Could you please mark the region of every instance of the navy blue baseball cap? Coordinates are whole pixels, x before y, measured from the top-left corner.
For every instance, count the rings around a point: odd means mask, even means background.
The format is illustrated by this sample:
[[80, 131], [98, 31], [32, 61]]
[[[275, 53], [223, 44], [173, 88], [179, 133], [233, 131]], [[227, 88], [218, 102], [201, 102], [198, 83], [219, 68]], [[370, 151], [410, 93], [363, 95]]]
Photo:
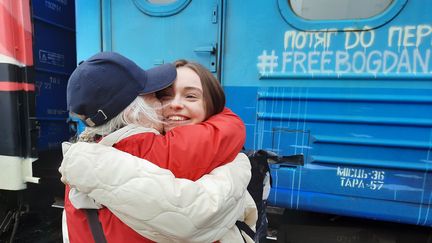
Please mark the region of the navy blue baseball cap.
[[117, 115], [127, 107], [139, 95], [151, 93], [161, 90], [171, 85], [176, 78], [177, 74], [175, 64], [165, 64], [146, 70], [144, 70], [131, 60], [115, 52], [100, 52], [79, 64], [70, 77], [67, 86], [67, 104], [69, 111], [79, 115], [84, 116], [83, 121], [89, 126], [98, 126], [105, 123]]

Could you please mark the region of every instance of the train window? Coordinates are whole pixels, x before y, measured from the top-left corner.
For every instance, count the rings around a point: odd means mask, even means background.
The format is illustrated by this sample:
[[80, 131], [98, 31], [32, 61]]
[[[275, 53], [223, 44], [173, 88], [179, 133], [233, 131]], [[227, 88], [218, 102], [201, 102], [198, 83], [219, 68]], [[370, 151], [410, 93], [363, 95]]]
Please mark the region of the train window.
[[353, 19], [361, 19], [373, 17], [381, 13], [389, 7], [393, 0], [319, 0], [288, 0], [292, 10], [300, 17], [311, 20], [330, 20]]
[[306, 31], [327, 30], [341, 31], [346, 29], [355, 30], [367, 30], [376, 28], [390, 21], [401, 11], [406, 4], [408, 0], [319, 0], [277, 0], [281, 14], [287, 23], [298, 29]]
[[133, 0], [134, 3], [137, 8], [144, 13], [151, 16], [160, 17], [164, 17], [174, 15], [178, 13], [184, 9], [190, 2], [192, 0]]

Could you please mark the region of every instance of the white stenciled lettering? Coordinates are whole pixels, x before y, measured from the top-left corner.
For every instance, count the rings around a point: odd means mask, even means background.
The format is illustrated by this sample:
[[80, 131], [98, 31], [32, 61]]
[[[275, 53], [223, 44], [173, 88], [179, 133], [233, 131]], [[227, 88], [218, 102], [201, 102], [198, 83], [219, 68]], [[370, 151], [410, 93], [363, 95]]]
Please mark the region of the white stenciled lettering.
[[347, 176], [346, 173], [346, 168], [342, 168], [338, 166], [336, 169], [337, 175], [338, 176]]
[[385, 50], [383, 54], [383, 73], [391, 73], [396, 66], [397, 64], [398, 56], [393, 52], [386, 50]]
[[382, 55], [381, 52], [375, 50], [375, 51], [370, 52], [370, 53], [367, 58], [367, 69], [372, 73], [378, 73], [379, 71], [382, 67], [382, 58], [381, 60]]
[[320, 61], [321, 66], [320, 67], [320, 71], [324, 73], [329, 73], [333, 70], [330, 69], [327, 69], [329, 65], [330, 64], [332, 59], [330, 58], [333, 56], [333, 52], [331, 51], [324, 51], [321, 56], [321, 63]]
[[46, 0], [45, 1], [45, 6], [48, 8], [57, 12], [61, 12], [62, 8], [61, 6], [56, 3]]
[[295, 49], [293, 48], [300, 50], [306, 47], [312, 48], [312, 47], [316, 49], [320, 47], [324, 48], [328, 48], [330, 45], [332, 36], [336, 35], [336, 33], [331, 31], [324, 30], [320, 30], [312, 32], [297, 31], [291, 30], [285, 32], [284, 37], [284, 50], [287, 50], [288, 48]]
[[316, 72], [320, 72], [320, 70], [318, 69], [314, 69], [314, 66], [319, 66], [317, 65], [319, 61], [319, 56], [320, 54], [321, 53], [313, 51], [315, 52], [309, 52], [308, 55], [308, 71], [312, 73]]
[[293, 53], [291, 52], [283, 52], [283, 57], [282, 62], [283, 60], [282, 68], [282, 72], [286, 72], [286, 68], [288, 64], [288, 63], [292, 63], [292, 57]]
[[359, 36], [360, 36], [358, 32], [348, 31], [347, 31], [345, 35], [345, 49], [348, 50], [356, 47], [360, 43], [360, 39]]
[[337, 176], [344, 177], [352, 178], [363, 179], [368, 178], [367, 174], [364, 169], [353, 168], [343, 167], [338, 166], [337, 169]]
[[[369, 48], [374, 43], [375, 39], [375, 31], [371, 30], [369, 31], [362, 31], [360, 35], [361, 38], [360, 39], [361, 46], [364, 48]], [[369, 36], [369, 38], [367, 41], [367, 37], [365, 36]], [[370, 28], [366, 26], [365, 28]]]
[[367, 186], [372, 190], [380, 190], [384, 184], [384, 182], [380, 181], [371, 181], [371, 183]]
[[401, 46], [402, 44], [402, 27], [392, 26], [394, 27], [390, 27], [388, 33], [388, 46], [391, 47], [393, 46], [393, 42], [394, 38], [396, 38], [397, 44], [397, 46]]
[[414, 46], [418, 47], [424, 42], [425, 38], [431, 38], [432, 32], [432, 25], [422, 24], [421, 25], [413, 26], [412, 25], [403, 27], [399, 26], [394, 26], [389, 28], [388, 33], [388, 41], [387, 45], [390, 47], [395, 46], [411, 47]]
[[291, 49], [295, 48], [294, 47], [294, 41], [293, 41], [296, 31], [286, 31], [284, 35], [284, 50], [287, 50], [290, 42], [291, 42]]
[[352, 66], [353, 72], [358, 73], [364, 72], [365, 71], [366, 63], [366, 57], [364, 52], [362, 52], [358, 51], [354, 53], [353, 57], [353, 61]]
[[297, 36], [296, 37], [295, 43], [296, 47], [296, 49], [303, 49], [305, 46], [307, 41], [306, 34], [305, 32], [298, 32]]
[[[363, 73], [427, 73], [431, 72], [430, 62], [431, 60], [431, 49], [426, 49], [422, 52], [417, 49], [410, 50], [405, 48], [399, 53], [387, 50], [383, 51], [378, 50], [364, 51], [355, 51], [351, 52], [345, 51], [312, 51], [308, 52], [294, 51], [283, 52], [281, 72], [308, 73]], [[277, 58], [272, 51], [272, 55], [270, 55], [264, 60], [262, 56], [258, 57], [263, 61], [259, 64], [261, 68], [265, 65], [266, 70], [273, 72], [275, 67], [277, 67]]]
[[258, 55], [258, 60], [257, 67], [259, 70], [261, 74], [269, 73], [273, 73], [276, 67], [277, 68], [278, 66], [278, 61], [277, 63], [278, 57], [277, 55], [276, 55], [274, 50], [272, 50], [270, 55], [268, 54], [266, 50], [265, 49], [259, 57]]
[[406, 72], [410, 73], [412, 72], [410, 62], [408, 53], [407, 49], [404, 49], [401, 54], [399, 58], [398, 66], [397, 67], [397, 71], [398, 73], [402, 72]]
[[365, 184], [363, 180], [361, 179], [357, 179], [347, 178], [341, 177], [341, 185], [342, 187], [359, 188], [365, 188]]
[[336, 67], [335, 69], [336, 73], [348, 73], [351, 69], [351, 65], [349, 62], [349, 54], [345, 51], [337, 51], [336, 54], [336, 64], [335, 62]]
[[[362, 31], [353, 31], [353, 29], [348, 29], [347, 27], [345, 34], [345, 49], [347, 50], [355, 48], [359, 46], [363, 48], [366, 48], [371, 47], [375, 40], [375, 32], [374, 30]], [[365, 26], [365, 29], [369, 29], [369, 27]]]
[[428, 25], [419, 25], [417, 28], [417, 34], [416, 32], [417, 37], [416, 46], [417, 47], [421, 45], [424, 38], [432, 34], [432, 26]]
[[415, 49], [413, 53], [414, 62], [413, 67], [414, 71], [417, 72], [419, 71], [418, 67], [419, 65], [421, 69], [420, 70], [421, 73], [425, 73], [429, 72], [430, 56], [430, 49], [427, 49], [423, 54], [417, 49]]
[[[386, 41], [384, 31], [372, 30], [366, 26], [367, 30], [359, 30], [347, 29], [343, 32], [334, 32], [323, 30], [307, 32], [292, 30], [286, 31], [284, 37], [284, 49], [279, 60], [278, 53], [274, 50], [268, 51], [264, 49], [258, 57], [257, 67], [261, 73], [273, 73], [279, 71], [283, 73], [289, 72], [298, 73], [335, 73], [339, 74], [350, 73], [370, 73], [374, 74], [405, 73], [419, 73], [428, 74], [432, 73], [431, 60], [431, 49], [430, 45], [432, 40], [432, 25], [426, 24], [399, 26], [390, 27], [387, 32], [388, 36]], [[329, 49], [332, 37], [341, 37], [336, 39], [342, 50], [335, 48]], [[376, 45], [375, 41], [379, 33], [380, 43]]]
[[[303, 52], [295, 52], [294, 55], [294, 72], [303, 72], [303, 73], [307, 72], [307, 70], [304, 64], [307, 58], [307, 55]], [[300, 70], [297, 69], [297, 67], [300, 67]]]
[[415, 46], [416, 41], [415, 40], [416, 34], [415, 36], [416, 30], [415, 32], [416, 28], [415, 26], [406, 26], [404, 27], [404, 31], [403, 46], [406, 47], [411, 46]]
[[372, 170], [360, 168], [342, 167], [338, 166], [336, 169], [336, 175], [340, 180], [340, 186], [344, 188], [363, 189], [368, 189], [373, 191], [380, 190], [384, 186], [385, 182], [385, 171], [379, 170]]
[[327, 32], [317, 32], [313, 35], [315, 35], [315, 40], [316, 40], [314, 45], [313, 46], [315, 49], [320, 46], [323, 46], [328, 47], [326, 46], [328, 35], [325, 33]]

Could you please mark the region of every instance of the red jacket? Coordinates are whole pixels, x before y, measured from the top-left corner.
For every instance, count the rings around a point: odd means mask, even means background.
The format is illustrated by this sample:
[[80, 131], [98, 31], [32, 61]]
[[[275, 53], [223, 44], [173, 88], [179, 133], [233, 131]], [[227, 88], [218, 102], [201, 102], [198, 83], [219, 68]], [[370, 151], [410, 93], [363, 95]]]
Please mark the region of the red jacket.
[[[169, 169], [178, 178], [184, 178], [192, 180], [196, 180], [212, 171], [215, 168], [232, 161], [242, 148], [245, 140], [245, 128], [243, 123], [238, 116], [228, 109], [226, 107], [222, 112], [199, 124], [183, 126], [170, 130], [165, 136], [148, 133], [137, 134], [126, 138], [114, 145], [114, 147], [138, 157], [146, 159], [163, 168]], [[106, 208], [99, 209], [99, 219], [102, 225], [108, 243], [118, 243], [153, 242], [138, 234], [122, 222]], [[85, 243], [94, 242], [84, 211], [76, 209], [73, 207], [69, 199], [69, 187], [67, 186], [65, 195], [65, 208], [67, 219], [69, 238], [71, 243]]]

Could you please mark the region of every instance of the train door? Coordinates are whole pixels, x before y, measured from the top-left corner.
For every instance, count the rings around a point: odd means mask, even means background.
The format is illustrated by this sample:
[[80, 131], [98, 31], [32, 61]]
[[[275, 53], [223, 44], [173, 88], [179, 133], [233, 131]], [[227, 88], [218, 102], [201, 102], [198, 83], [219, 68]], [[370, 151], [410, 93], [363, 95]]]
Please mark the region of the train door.
[[135, 0], [131, 1], [115, 0], [104, 0], [100, 1], [77, 1], [77, 35], [78, 61], [82, 60], [99, 51], [115, 51], [125, 55], [135, 61], [145, 69], [181, 58], [194, 60], [204, 65], [214, 73], [218, 72], [218, 57], [221, 20], [221, 0], [192, 1], [188, 0]]
[[424, 225], [431, 225], [432, 176], [431, 172], [432, 124], [432, 64], [431, 60], [432, 18], [428, 12], [432, 9], [431, 1], [383, 0], [358, 1], [354, 0], [277, 0], [273, 1], [248, 1], [247, 6], [241, 1], [228, 1], [226, 6], [222, 81], [227, 95], [227, 105], [242, 117], [246, 124], [247, 132], [246, 148], [271, 150], [282, 156], [304, 155], [304, 163], [287, 163], [272, 165], [273, 186], [269, 199], [271, 204], [282, 207], [317, 211]]

